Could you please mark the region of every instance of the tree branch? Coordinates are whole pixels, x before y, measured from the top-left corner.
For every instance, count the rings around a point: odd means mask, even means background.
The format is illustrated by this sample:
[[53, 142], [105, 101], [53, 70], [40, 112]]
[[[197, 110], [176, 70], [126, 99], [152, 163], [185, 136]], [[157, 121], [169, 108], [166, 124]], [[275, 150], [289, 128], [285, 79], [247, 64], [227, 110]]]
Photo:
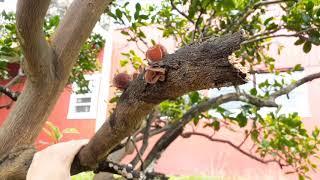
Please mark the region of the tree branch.
[[10, 82], [9, 82], [3, 87], [8, 88], [9, 88], [17, 83], [20, 79], [20, 78], [24, 76], [24, 74], [22, 69], [20, 66], [18, 73], [15, 77], [10, 80]]
[[267, 160], [261, 159], [247, 152], [242, 149], [237, 145], [236, 145], [230, 141], [221, 139], [214, 138], [206, 134], [197, 132], [186, 132], [185, 134], [184, 132], [182, 136], [184, 136], [188, 137], [192, 135], [201, 136], [206, 138], [211, 141], [223, 143], [230, 145], [232, 147], [248, 157], [262, 163], [266, 164], [272, 162], [274, 162], [279, 163], [279, 162], [273, 159]]
[[[257, 38], [255, 38], [259, 36], [254, 36], [251, 38], [250, 38], [242, 43], [242, 45], [243, 45], [259, 41], [270, 38], [279, 37], [299, 37], [303, 34], [310, 31], [315, 30], [320, 28], [309, 28], [295, 33], [293, 34], [275, 34], [261, 37]], [[264, 35], [263, 32], [262, 35]], [[267, 32], [266, 34], [268, 34]]]
[[256, 3], [255, 3], [251, 8], [249, 4], [243, 12], [243, 14], [239, 15], [239, 19], [235, 23], [230, 25], [226, 28], [225, 33], [231, 32], [235, 32], [239, 27], [247, 18], [250, 15], [254, 12], [259, 8], [263, 6], [271, 5], [272, 4], [276, 4], [288, 1], [294, 1], [292, 0], [272, 0], [268, 1], [260, 1]]
[[148, 144], [149, 137], [149, 133], [151, 126], [151, 125], [153, 118], [153, 113], [150, 113], [148, 118], [147, 119], [146, 126], [143, 133], [143, 140], [142, 145], [139, 151], [138, 151], [136, 156], [135, 157], [130, 163], [133, 167], [134, 169], [137, 164], [138, 164], [139, 160], [141, 161], [141, 164], [143, 164], [143, 162], [141, 158], [142, 158], [142, 156], [147, 148]]
[[44, 19], [51, 0], [19, 0], [17, 4], [16, 18], [17, 32], [19, 37], [19, 41], [24, 53], [24, 55], [26, 62], [26, 69], [29, 76], [33, 81], [36, 81], [36, 78], [46, 76], [52, 72], [51, 68], [51, 64], [50, 60], [53, 58], [53, 53], [45, 39], [45, 36], [43, 30]]
[[186, 14], [179, 9], [178, 9], [174, 3], [174, 0], [170, 0], [170, 1], [172, 8], [173, 9], [177, 11], [178, 13], [184, 17], [189, 21], [194, 24], [195, 22]]
[[146, 172], [146, 173], [134, 170], [132, 166], [126, 165], [122, 165], [109, 161], [105, 161], [101, 163], [100, 163], [98, 168], [93, 172], [97, 173], [102, 172], [107, 172], [120, 175], [127, 179], [133, 179], [144, 180], [155, 179], [166, 180], [169, 178], [164, 175], [164, 174], [153, 172]]
[[320, 73], [316, 73], [305, 77], [290, 85], [281, 89], [270, 95], [268, 99], [263, 99], [250, 95], [242, 93], [231, 93], [212, 98], [205, 102], [203, 102], [193, 107], [188, 111], [184, 114], [181, 120], [172, 125], [170, 129], [166, 131], [166, 133], [157, 141], [155, 145], [149, 153], [144, 162], [144, 170], [156, 159], [160, 158], [162, 152], [180, 135], [183, 131], [184, 126], [188, 124], [192, 119], [200, 114], [200, 113], [208, 111], [209, 109], [213, 109], [224, 103], [234, 101], [241, 101], [253, 104], [259, 107], [267, 106], [268, 107], [275, 107], [272, 105], [276, 105], [275, 98], [288, 93], [297, 87], [303, 84], [318, 78], [320, 78]]
[[320, 71], [319, 73], [315, 73], [307, 76], [291, 84], [286, 87], [281, 89], [278, 91], [277, 91], [270, 95], [270, 99], [275, 99], [280, 96], [287, 94], [296, 88], [302, 85], [315, 79], [316, 79], [320, 78]]
[[0, 93], [3, 93], [4, 94], [14, 101], [16, 101], [19, 95], [19, 93], [11, 91], [10, 89], [2, 86], [0, 86]]
[[72, 169], [72, 174], [76, 173], [83, 168], [89, 169], [97, 166], [97, 163], [105, 159], [109, 152], [126, 137], [130, 136], [139, 127], [144, 117], [151, 112], [152, 108], [161, 102], [168, 99], [174, 99], [188, 92], [203, 89], [226, 86], [237, 85], [245, 83], [246, 74], [234, 66], [241, 66], [235, 62], [229, 62], [228, 57], [234, 51], [240, 48], [239, 45], [244, 39], [241, 33], [229, 34], [225, 36], [208, 40], [202, 43], [189, 46], [180, 49], [173, 54], [170, 54], [164, 57], [162, 67], [166, 69], [166, 81], [153, 84], [147, 84], [143, 78], [145, 73], [140, 74], [137, 79], [131, 82], [128, 87], [121, 96], [114, 111], [110, 117], [98, 131], [88, 144], [81, 150], [75, 159]]
[[12, 106], [13, 102], [12, 100], [11, 102], [7, 103], [8, 104], [2, 105], [1, 104], [0, 109], [4, 109], [4, 108], [8, 109]]

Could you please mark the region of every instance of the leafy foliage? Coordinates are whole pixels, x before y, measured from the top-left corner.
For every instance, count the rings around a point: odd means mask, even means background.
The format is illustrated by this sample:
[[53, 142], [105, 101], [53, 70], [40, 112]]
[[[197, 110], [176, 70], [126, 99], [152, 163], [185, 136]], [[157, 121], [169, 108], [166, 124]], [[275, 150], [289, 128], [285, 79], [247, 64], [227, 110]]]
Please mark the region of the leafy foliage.
[[43, 128], [43, 132], [51, 139], [51, 143], [54, 144], [59, 143], [61, 140], [64, 134], [79, 134], [79, 131], [75, 128], [66, 128], [62, 130], [58, 129], [60, 128], [58, 127], [51, 122], [47, 121], [46, 123], [46, 127]]
[[[8, 63], [22, 63], [24, 56], [23, 58], [22, 50], [18, 42], [15, 21], [15, 15], [12, 13], [7, 13], [3, 11], [0, 17], [0, 21], [2, 22], [0, 26], [0, 79], [6, 79], [10, 78], [8, 74], [8, 69], [7, 67]], [[98, 71], [100, 67], [99, 61], [97, 59], [98, 54], [104, 46], [104, 40], [101, 35], [97, 34], [92, 34], [83, 46], [80, 52], [78, 60], [73, 68], [69, 79], [69, 83], [77, 83], [80, 93], [88, 92], [88, 81], [84, 77], [84, 72], [90, 73], [91, 72]], [[60, 20], [60, 16], [50, 16], [52, 17], [47, 17], [44, 23], [44, 33], [49, 44], [51, 40], [51, 36], [58, 25]]]

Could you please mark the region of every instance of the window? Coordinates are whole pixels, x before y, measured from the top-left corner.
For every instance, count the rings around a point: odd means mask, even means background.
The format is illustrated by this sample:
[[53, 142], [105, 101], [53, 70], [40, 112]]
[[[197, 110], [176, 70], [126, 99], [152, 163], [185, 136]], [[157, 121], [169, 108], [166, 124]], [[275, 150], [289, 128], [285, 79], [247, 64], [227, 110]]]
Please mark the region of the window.
[[[300, 116], [305, 117], [311, 117], [310, 106], [309, 108], [308, 89], [308, 83], [300, 86], [295, 89], [289, 93], [289, 100], [286, 95], [281, 96], [276, 99], [276, 102], [280, 105], [282, 105], [281, 109], [279, 113], [288, 114], [288, 113], [297, 112]], [[235, 91], [234, 87], [225, 87], [218, 90], [217, 88], [213, 89], [210, 89], [208, 93], [209, 97], [214, 97], [225, 94], [230, 93]], [[282, 77], [273, 75], [275, 74], [263, 73], [265, 74], [256, 74], [256, 80], [257, 84], [261, 83], [268, 79], [269, 82], [276, 80], [282, 79]], [[229, 102], [220, 106], [234, 113], [240, 113], [240, 109], [241, 105], [246, 104], [242, 102]], [[281, 74], [286, 78], [284, 78], [288, 84], [292, 80], [297, 80], [305, 76], [303, 71], [298, 71], [291, 73], [291, 75], [284, 73]], [[240, 86], [241, 90], [246, 90], [244, 91], [249, 92], [252, 87], [253, 89], [253, 83], [249, 81], [248, 83]], [[265, 115], [275, 110], [275, 108], [265, 107], [260, 109], [260, 114]], [[211, 115], [221, 118], [220, 114], [214, 110], [210, 110]]]
[[[72, 93], [70, 98], [69, 109], [67, 118], [70, 119], [95, 119], [97, 115], [97, 106], [98, 98], [100, 83], [100, 74], [95, 74], [91, 75], [86, 75], [85, 77], [89, 82], [89, 87], [90, 91], [89, 92], [84, 94], [80, 94]], [[72, 89], [73, 87], [73, 91], [76, 91], [78, 87], [77, 86], [76, 84], [73, 84]]]

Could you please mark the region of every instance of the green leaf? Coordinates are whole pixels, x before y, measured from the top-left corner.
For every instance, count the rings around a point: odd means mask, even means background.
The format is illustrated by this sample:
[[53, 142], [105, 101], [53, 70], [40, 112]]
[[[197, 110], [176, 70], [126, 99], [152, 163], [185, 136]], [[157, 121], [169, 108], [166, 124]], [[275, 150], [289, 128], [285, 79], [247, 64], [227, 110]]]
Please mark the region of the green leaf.
[[156, 45], [156, 43], [154, 39], [151, 39], [151, 41], [152, 45]]
[[258, 95], [257, 94], [257, 89], [256, 88], [252, 88], [250, 91], [250, 94], [254, 96]]
[[241, 113], [238, 114], [236, 118], [237, 121], [240, 127], [243, 127], [247, 125], [247, 119], [245, 115], [241, 112]]
[[120, 60], [120, 66], [123, 67], [125, 66], [130, 62], [126, 59], [122, 59], [124, 60]]
[[312, 12], [314, 5], [314, 3], [310, 0], [309, 0], [307, 4], [306, 5], [306, 10], [310, 12]]
[[123, 30], [122, 29], [121, 34], [129, 36], [129, 33], [127, 31]]
[[305, 180], [305, 177], [301, 174], [299, 174], [299, 180]]
[[267, 25], [270, 21], [274, 19], [274, 17], [270, 17], [268, 18], [264, 21], [264, 25]]
[[251, 138], [254, 142], [258, 142], [258, 139], [259, 133], [256, 129], [252, 131], [251, 134]]
[[315, 130], [313, 130], [312, 135], [315, 139], [316, 138], [318, 137], [320, 132], [319, 128], [315, 128]]
[[120, 9], [116, 9], [116, 17], [119, 19], [123, 18], [122, 17], [122, 13]]
[[297, 64], [297, 66], [296, 64], [292, 70], [293, 71], [301, 71], [303, 69], [301, 65], [302, 64]]
[[261, 143], [261, 146], [264, 148], [268, 148], [270, 144], [270, 142], [265, 139], [263, 139]]
[[197, 5], [198, 7], [199, 0], [191, 0], [191, 4], [190, 4], [188, 13], [189, 13], [188, 17], [193, 18], [197, 10]]
[[216, 120], [212, 122], [212, 126], [214, 127], [214, 130], [218, 131], [220, 128], [220, 122]]
[[78, 134], [81, 133], [77, 130], [79, 129], [73, 128], [65, 128], [67, 129], [63, 129], [62, 133], [71, 134]]
[[310, 52], [310, 51], [312, 47], [312, 46], [311, 42], [307, 41], [308, 42], [304, 43], [303, 47], [303, 51], [306, 53]]
[[140, 14], [141, 8], [141, 7], [140, 3], [137, 3], [135, 7], [136, 9], [135, 13], [134, 14], [134, 18], [137, 19], [138, 19]]
[[316, 15], [319, 17], [320, 17], [320, 7], [317, 11]]
[[189, 93], [189, 96], [191, 104], [193, 104], [198, 103], [201, 98], [200, 99], [200, 94], [196, 91], [194, 92]]
[[272, 23], [266, 27], [266, 30], [272, 30], [278, 28], [278, 25], [274, 23]]
[[302, 39], [298, 39], [294, 44], [295, 45], [300, 45], [304, 43], [306, 41]]
[[198, 124], [200, 120], [199, 116], [197, 116], [193, 118], [193, 122], [196, 127], [197, 125]]
[[112, 98], [109, 100], [109, 103], [116, 103], [119, 99], [121, 97], [118, 96], [116, 96]]

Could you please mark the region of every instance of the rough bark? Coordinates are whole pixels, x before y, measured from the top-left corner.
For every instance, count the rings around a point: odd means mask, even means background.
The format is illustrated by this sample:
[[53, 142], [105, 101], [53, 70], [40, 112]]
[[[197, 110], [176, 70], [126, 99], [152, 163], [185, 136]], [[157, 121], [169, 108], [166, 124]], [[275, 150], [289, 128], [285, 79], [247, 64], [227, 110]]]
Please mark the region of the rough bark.
[[32, 146], [22, 146], [15, 148], [12, 150], [5, 156], [1, 159], [0, 160], [0, 179], [3, 180], [23, 180], [26, 178], [27, 172], [32, 161], [34, 155], [36, 151]]
[[153, 84], [148, 84], [144, 81], [142, 73], [136, 80], [131, 82], [129, 86], [122, 94], [113, 113], [87, 145], [80, 151], [74, 162], [72, 169], [73, 174], [77, 173], [86, 169], [95, 169], [100, 161], [104, 160], [110, 151], [123, 139], [131, 135], [140, 125], [143, 118], [151, 111], [154, 106], [167, 99], [174, 99], [188, 92], [198, 90], [219, 87], [243, 84], [245, 81], [246, 74], [238, 69], [228, 60], [228, 56], [240, 47], [241, 42], [245, 40], [240, 32], [238, 33], [226, 35], [222, 37], [210, 39], [202, 43], [189, 46], [182, 48], [173, 54], [167, 55], [163, 61], [163, 66], [166, 70], [166, 81]]

